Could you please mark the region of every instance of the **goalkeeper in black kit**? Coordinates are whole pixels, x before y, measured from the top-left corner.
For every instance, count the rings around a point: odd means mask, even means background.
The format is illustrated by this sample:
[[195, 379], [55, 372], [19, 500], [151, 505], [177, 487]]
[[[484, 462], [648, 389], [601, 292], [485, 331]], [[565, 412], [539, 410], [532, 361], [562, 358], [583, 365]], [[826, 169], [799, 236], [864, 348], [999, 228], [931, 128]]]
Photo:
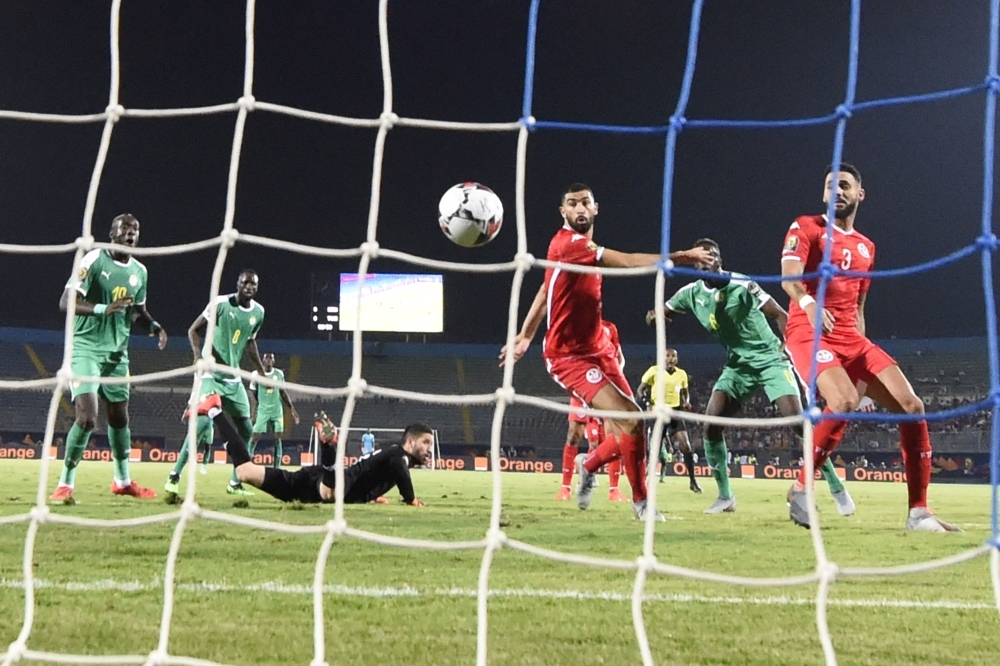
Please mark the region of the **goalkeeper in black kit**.
[[[344, 502], [352, 505], [376, 501], [394, 487], [398, 487], [403, 502], [411, 506], [425, 506], [415, 496], [409, 470], [410, 465], [424, 465], [429, 463], [433, 444], [432, 430], [424, 424], [415, 423], [406, 427], [400, 443], [375, 450], [344, 470]], [[335, 480], [336, 442], [320, 441], [321, 464], [305, 467], [293, 472], [253, 463], [245, 443], [226, 417], [217, 420], [221, 435], [228, 441], [227, 450], [239, 480], [263, 491], [284, 502], [319, 503], [331, 503], [335, 501]]]

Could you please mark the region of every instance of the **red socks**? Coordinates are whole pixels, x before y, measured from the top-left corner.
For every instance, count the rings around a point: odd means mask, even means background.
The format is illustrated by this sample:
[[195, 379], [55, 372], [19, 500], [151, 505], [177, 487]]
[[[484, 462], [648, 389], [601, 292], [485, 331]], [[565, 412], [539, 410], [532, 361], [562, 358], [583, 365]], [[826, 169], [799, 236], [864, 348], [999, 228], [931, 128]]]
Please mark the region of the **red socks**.
[[[831, 419], [821, 421], [814, 426], [813, 433], [813, 450], [814, 472], [822, 466], [839, 444], [846, 430], [848, 424], [847, 420], [835, 420]], [[805, 466], [800, 468], [796, 487], [803, 488], [806, 481]], [[824, 409], [824, 414], [833, 414], [829, 409]]]
[[620, 459], [615, 459], [608, 464], [609, 486], [609, 490], [613, 490], [618, 489], [622, 465]]
[[578, 447], [568, 443], [564, 445], [562, 461], [562, 485], [566, 487], [570, 487], [572, 483], [572, 478], [575, 466], [575, 458], [578, 453]]
[[585, 460], [584, 466], [587, 471], [592, 474], [596, 473], [602, 466], [621, 458], [622, 452], [617, 439], [612, 435], [608, 435], [597, 448], [589, 452]]
[[927, 507], [927, 489], [931, 478], [932, 452], [926, 420], [917, 422], [901, 422], [899, 426], [901, 450], [905, 468], [909, 503], [909, 508]]

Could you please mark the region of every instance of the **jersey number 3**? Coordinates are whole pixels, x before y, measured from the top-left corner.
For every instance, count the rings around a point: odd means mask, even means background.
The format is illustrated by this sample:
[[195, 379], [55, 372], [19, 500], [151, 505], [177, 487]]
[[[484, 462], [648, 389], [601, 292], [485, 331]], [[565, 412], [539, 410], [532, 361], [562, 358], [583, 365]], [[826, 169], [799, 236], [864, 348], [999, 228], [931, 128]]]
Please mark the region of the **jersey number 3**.
[[843, 254], [843, 259], [840, 263], [841, 269], [845, 270], [849, 270], [851, 265], [852, 257], [852, 252], [848, 249], [845, 248], [842, 250]]

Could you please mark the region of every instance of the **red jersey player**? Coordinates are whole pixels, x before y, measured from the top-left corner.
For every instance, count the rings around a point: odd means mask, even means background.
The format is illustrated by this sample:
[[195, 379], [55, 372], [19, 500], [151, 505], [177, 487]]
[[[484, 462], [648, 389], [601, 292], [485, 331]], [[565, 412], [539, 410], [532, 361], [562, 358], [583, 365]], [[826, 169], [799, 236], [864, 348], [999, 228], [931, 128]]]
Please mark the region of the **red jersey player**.
[[[580, 411], [571, 411], [568, 415], [568, 426], [562, 461], [562, 483], [556, 500], [568, 500], [572, 497], [571, 486], [572, 477], [581, 439], [585, 436], [590, 450], [596, 448], [605, 438], [603, 419], [590, 417]], [[608, 500], [615, 502], [623, 502], [628, 500], [619, 491], [619, 479], [621, 471], [621, 462], [619, 457], [608, 463], [609, 489]], [[621, 349], [617, 327], [611, 322], [605, 320], [601, 323], [608, 333], [612, 344], [616, 349], [619, 368], [623, 370], [625, 361], [624, 355]], [[570, 395], [570, 405], [574, 410], [578, 410], [584, 406], [581, 400], [574, 395]]]
[[[792, 280], [781, 283], [791, 299], [786, 330], [786, 348], [800, 377], [808, 379], [813, 359], [814, 325], [823, 327], [819, 348], [815, 355], [817, 369], [816, 386], [827, 405], [825, 413], [845, 413], [857, 409], [861, 400], [856, 385], [866, 383], [868, 396], [893, 413], [923, 414], [924, 406], [892, 357], [865, 336], [864, 306], [871, 280], [840, 275], [828, 280], [823, 311], [818, 311], [815, 299], [819, 280]], [[841, 164], [837, 173], [827, 168], [823, 199], [828, 204], [832, 189], [836, 195], [831, 260], [842, 270], [866, 272], [874, 268], [875, 244], [854, 228], [857, 209], [865, 194], [859, 172], [853, 165]], [[927, 492], [931, 471], [931, 448], [926, 420], [899, 423], [901, 448], [905, 465], [909, 499], [907, 529], [940, 532], [957, 530], [937, 517], [927, 507]], [[819, 270], [827, 240], [827, 218], [823, 216], [799, 216], [788, 230], [782, 255], [782, 277], [792, 277]], [[848, 421], [831, 419], [822, 421], [814, 427], [814, 468], [819, 469], [839, 443]], [[808, 507], [804, 490], [805, 476], [804, 467], [788, 495], [791, 519], [797, 524], [809, 528]]]
[[[572, 272], [557, 267], [546, 269], [544, 282], [537, 294], [515, 342], [513, 356], [516, 361], [525, 353], [546, 312], [549, 318], [543, 353], [549, 375], [571, 395], [595, 409], [639, 413], [631, 389], [618, 365], [615, 349], [603, 325], [600, 274]], [[597, 245], [591, 238], [598, 207], [591, 189], [578, 183], [569, 186], [562, 196], [560, 209], [563, 225], [550, 242], [547, 257], [550, 261], [577, 265], [611, 267], [637, 267], [653, 265], [661, 259], [657, 254], [624, 253]], [[633, 508], [637, 517], [643, 519], [646, 513], [645, 448], [643, 423], [639, 418], [607, 419], [605, 440], [588, 455], [577, 456], [577, 471], [582, 475], [576, 496], [581, 510], [589, 507], [595, 472], [604, 464], [619, 456], [633, 492]], [[669, 257], [677, 264], [697, 265], [708, 261], [709, 253], [701, 247], [673, 253]], [[663, 517], [656, 511], [654, 515], [661, 521]]]

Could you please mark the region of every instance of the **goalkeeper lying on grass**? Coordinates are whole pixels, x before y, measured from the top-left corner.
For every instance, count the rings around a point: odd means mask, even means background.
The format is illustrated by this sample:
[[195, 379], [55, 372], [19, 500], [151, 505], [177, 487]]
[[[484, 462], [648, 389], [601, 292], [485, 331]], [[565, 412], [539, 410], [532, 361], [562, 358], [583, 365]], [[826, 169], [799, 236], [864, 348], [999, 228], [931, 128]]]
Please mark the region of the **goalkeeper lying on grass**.
[[[320, 464], [305, 467], [293, 472], [253, 463], [245, 443], [226, 417], [215, 420], [221, 434], [228, 443], [227, 450], [239, 480], [263, 491], [284, 502], [319, 503], [331, 503], [335, 501], [335, 480], [336, 438], [320, 438]], [[423, 424], [415, 423], [406, 427], [400, 443], [375, 450], [344, 470], [344, 503], [365, 503], [376, 501], [394, 487], [398, 486], [403, 502], [412, 506], [425, 506], [415, 497], [409, 470], [410, 464], [423, 465], [429, 463], [433, 438], [431, 429]], [[329, 420], [323, 413], [318, 419], [326, 426]], [[336, 431], [331, 424], [320, 431]]]

